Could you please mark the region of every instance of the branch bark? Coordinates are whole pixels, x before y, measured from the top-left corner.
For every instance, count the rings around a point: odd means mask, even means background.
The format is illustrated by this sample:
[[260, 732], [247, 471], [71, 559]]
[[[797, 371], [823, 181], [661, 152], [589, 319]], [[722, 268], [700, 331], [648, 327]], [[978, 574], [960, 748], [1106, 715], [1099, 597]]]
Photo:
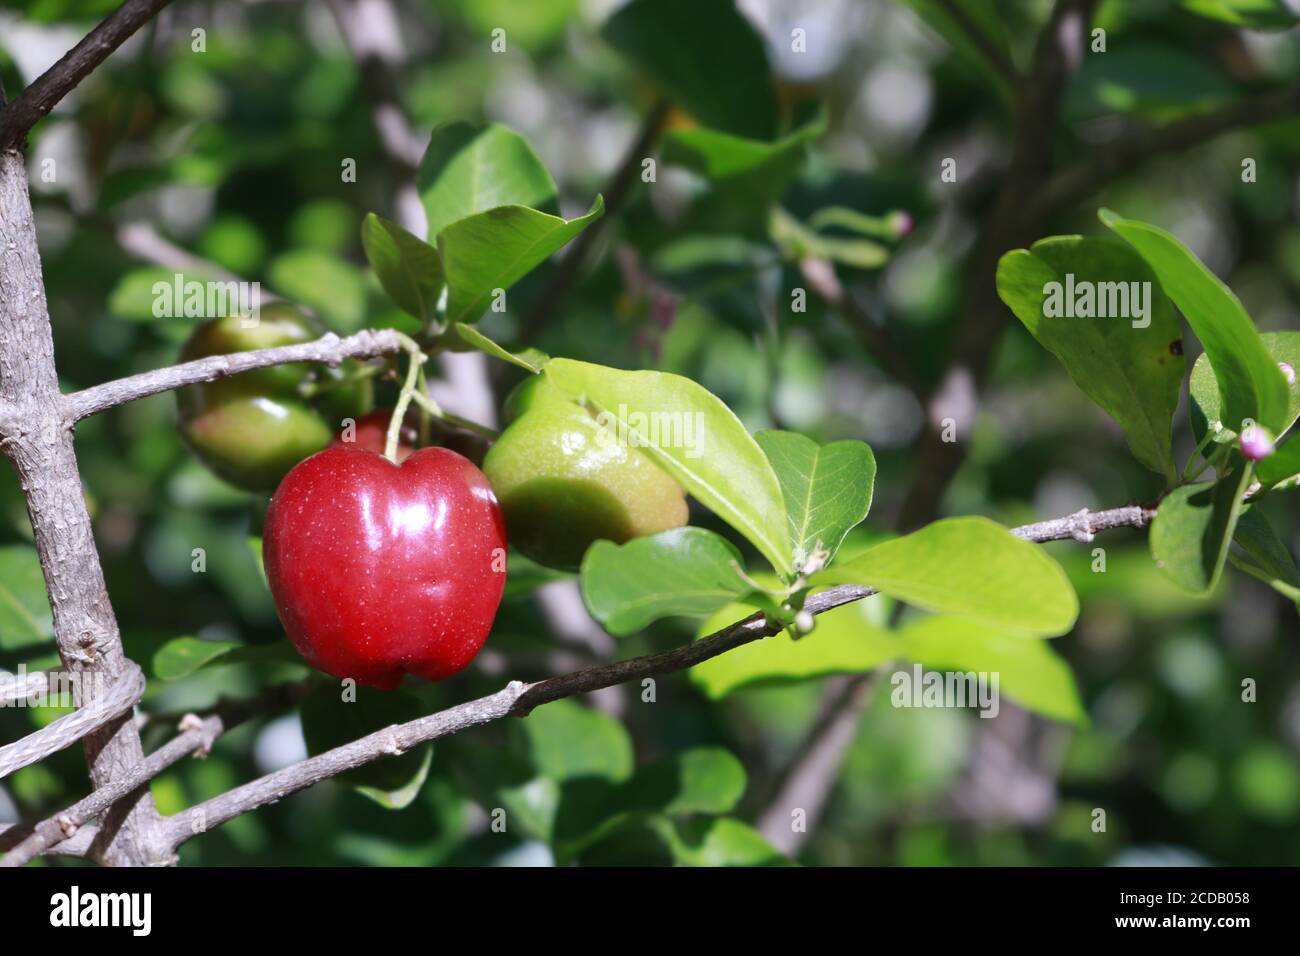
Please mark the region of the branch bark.
[[[212, 381], [254, 369], [299, 362], [314, 362], [336, 365], [348, 358], [368, 358], [399, 352], [402, 347], [399, 334], [393, 330], [364, 330], [343, 339], [331, 332], [313, 342], [214, 356], [130, 376], [75, 392], [59, 400], [66, 423], [70, 425], [86, 417], [134, 400], [189, 385]], [[7, 410], [0, 409], [0, 422]]]
[[48, 70], [34, 81], [0, 112], [0, 151], [19, 146], [33, 126], [53, 109], [55, 105], [113, 52], [171, 0], [127, 0]]
[[[109, 685], [128, 679], [134, 667], [125, 656], [104, 580], [83, 495], [69, 421], [64, 417], [53, 353], [53, 343], [23, 159], [16, 150], [0, 150], [0, 409], [0, 449], [13, 463], [20, 478], [50, 602], [58, 648], [65, 670], [79, 678], [78, 687]], [[139, 789], [105, 814], [92, 851], [103, 863], [164, 863], [156, 837], [159, 818], [149, 792]], [[83, 741], [93, 784], [98, 789], [128, 775], [143, 758], [139, 735], [129, 712]]]

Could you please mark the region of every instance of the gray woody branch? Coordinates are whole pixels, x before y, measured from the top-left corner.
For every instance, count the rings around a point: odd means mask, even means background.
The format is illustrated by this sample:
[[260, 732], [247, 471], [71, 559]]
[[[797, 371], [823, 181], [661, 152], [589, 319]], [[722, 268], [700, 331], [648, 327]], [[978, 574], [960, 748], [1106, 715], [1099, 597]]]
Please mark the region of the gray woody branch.
[[[683, 670], [746, 644], [778, 633], [780, 629], [757, 613], [697, 641], [661, 653], [590, 667], [530, 684], [515, 681], [497, 692], [403, 724], [391, 726], [226, 792], [164, 821], [165, 841], [171, 850], [235, 817], [271, 803], [351, 769], [407, 751], [420, 744], [507, 717], [523, 717], [542, 704], [626, 682]], [[1012, 532], [1033, 542], [1077, 538], [1082, 534], [1122, 527], [1144, 527], [1155, 514], [1151, 509], [1133, 506], [1098, 512], [1086, 512], [1018, 528]], [[816, 615], [868, 597], [877, 592], [867, 587], [846, 584], [809, 597], [806, 608]], [[139, 771], [146, 780], [198, 746], [197, 740], [183, 735], [145, 761], [151, 765], [165, 749], [169, 756], [156, 769]], [[84, 811], [95, 794], [37, 828], [46, 841], [60, 833], [60, 820], [67, 818], [81, 826], [91, 817]], [[57, 840], [40, 844], [42, 850], [57, 845]], [[97, 800], [96, 807], [113, 801]]]
[[0, 150], [18, 147], [33, 126], [53, 109], [62, 98], [155, 14], [171, 0], [127, 0], [63, 57], [33, 82], [7, 106], [0, 110]]

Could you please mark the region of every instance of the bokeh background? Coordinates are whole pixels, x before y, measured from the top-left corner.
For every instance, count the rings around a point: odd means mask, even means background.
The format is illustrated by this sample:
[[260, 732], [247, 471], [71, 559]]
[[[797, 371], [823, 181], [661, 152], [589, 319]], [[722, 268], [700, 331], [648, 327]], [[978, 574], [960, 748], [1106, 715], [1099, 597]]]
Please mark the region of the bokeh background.
[[[714, 195], [697, 175], [662, 163], [653, 189], [636, 184], [593, 248], [581, 278], [535, 340], [551, 354], [689, 374], [728, 402], [752, 429], [777, 424], [820, 439], [863, 438], [881, 464], [869, 529], [887, 530], [913, 478], [924, 407], [868, 346], [860, 321], [886, 328], [922, 384], [937, 380], [970, 278], [970, 248], [1007, 166], [1008, 101], [988, 72], [950, 45], [910, 4], [871, 0], [743, 0], [740, 7], [764, 36], [788, 114], [822, 101], [829, 123], [779, 203], [797, 218], [832, 204], [876, 214], [907, 209], [917, 226], [877, 268], [834, 267], [860, 311], [846, 316], [812, 294], [806, 313], [791, 312], [788, 290], [804, 281], [770, 233], [764, 204]], [[994, 721], [963, 710], [896, 710], [882, 692], [863, 710], [822, 814], [793, 854], [803, 864], [1294, 864], [1300, 857], [1300, 634], [1296, 608], [1262, 584], [1233, 572], [1208, 600], [1182, 596], [1152, 564], [1141, 532], [1106, 534], [1107, 572], [1093, 573], [1091, 544], [1049, 546], [1070, 573], [1084, 607], [1076, 629], [1052, 644], [1071, 666], [1087, 723], [1055, 723], [1005, 702]], [[359, 225], [370, 210], [393, 217], [396, 176], [373, 125], [373, 97], [327, 3], [177, 0], [36, 128], [27, 153], [61, 377], [68, 390], [173, 362], [193, 322], [152, 317], [150, 287], [182, 254], [197, 257], [309, 306], [336, 331], [404, 323], [366, 268]], [[683, 674], [659, 679], [653, 707], [631, 686], [438, 744], [418, 795], [400, 811], [331, 781], [186, 844], [182, 861], [207, 864], [491, 864], [567, 862], [555, 826], [491, 828], [491, 809], [506, 805], [516, 820], [558, 798], [578, 818], [574, 765], [617, 778], [695, 747], [725, 748], [744, 766], [744, 793], [728, 818], [754, 825], [841, 677], [748, 687], [715, 702]], [[211, 476], [179, 442], [171, 394], [104, 413], [79, 425], [76, 444], [109, 586], [128, 653], [148, 668], [162, 643], [181, 634], [258, 646], [243, 661], [151, 683], [142, 711], [172, 716], [307, 678], [285, 646], [253, 549], [260, 504]], [[449, 120], [500, 121], [526, 135], [557, 179], [566, 215], [583, 213], [636, 137], [656, 93], [599, 35], [614, 0], [395, 0], [399, 101], [418, 137]], [[1052, 233], [1097, 233], [1099, 204], [1171, 229], [1233, 286], [1262, 330], [1300, 328], [1300, 120], [1239, 132], [1138, 167], [1055, 222]], [[1155, 498], [1159, 483], [1129, 456], [1119, 431], [1014, 320], [1006, 323], [961, 470], [942, 501], [945, 514], [986, 514], [1008, 525]], [[1248, 32], [1196, 15], [1175, 0], [1102, 2], [1108, 54], [1087, 59], [1066, 93], [1062, 150], [1101, 149], [1130, 122], [1167, 121], [1300, 76], [1300, 30]], [[559, 596], [542, 605], [521, 569], [480, 665], [440, 686], [410, 688], [427, 709], [588, 663], [677, 645], [693, 636], [691, 622], [667, 623], [615, 644]], [[292, 707], [240, 726], [204, 761], [187, 761], [153, 783], [166, 814], [305, 755], [299, 715]], [[0, 468], [0, 667], [51, 665], [53, 645], [15, 617], [47, 617], [17, 479]], [[0, 76], [12, 97], [116, 5], [110, 0], [0, 2]], [[667, 840], [656, 820], [626, 826], [577, 855], [586, 862], [774, 862], [782, 857], [747, 830], [711, 841], [706, 819], [683, 816]], [[75, 747], [0, 783], [0, 821], [40, 819], [85, 792], [84, 760]], [[1049, 3], [996, 0], [996, 20], [1014, 57], [1025, 61]], [[554, 266], [527, 277], [483, 330], [511, 342]], [[1294, 499], [1277, 494], [1266, 510], [1296, 550], [1300, 542]], [[55, 712], [2, 710], [0, 739], [13, 740]], [[1241, 183], [1241, 157], [1257, 159], [1258, 182]], [[340, 182], [341, 158], [357, 159], [357, 183]], [[162, 718], [146, 726], [146, 747], [170, 732]], [[790, 52], [792, 28], [806, 29], [808, 53]], [[958, 182], [939, 180], [944, 157], [957, 158]], [[493, 28], [507, 29], [507, 52], [490, 52]], [[547, 740], [566, 739], [575, 752], [546, 756]], [[207, 550], [207, 573], [192, 572], [192, 548]], [[1241, 702], [1244, 678], [1258, 681], [1258, 702]], [[1180, 413], [1180, 462], [1192, 446]], [[493, 371], [498, 399], [515, 379]], [[1094, 831], [1094, 808], [1106, 809], [1106, 831]]]

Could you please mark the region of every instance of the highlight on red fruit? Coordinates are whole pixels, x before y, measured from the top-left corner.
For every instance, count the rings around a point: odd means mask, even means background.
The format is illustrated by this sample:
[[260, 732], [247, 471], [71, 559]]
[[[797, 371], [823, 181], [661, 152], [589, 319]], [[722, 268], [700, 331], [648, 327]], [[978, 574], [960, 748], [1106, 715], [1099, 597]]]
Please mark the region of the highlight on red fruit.
[[506, 578], [506, 537], [504, 520], [493, 490], [482, 472], [464, 457], [446, 448], [421, 448], [398, 465], [370, 450], [332, 446], [298, 464], [286, 475], [269, 504], [264, 531], [265, 568], [274, 600], [287, 635], [309, 664], [333, 676], [384, 690], [395, 688], [407, 673], [433, 682], [457, 673], [472, 661], [485, 642], [501, 600]]

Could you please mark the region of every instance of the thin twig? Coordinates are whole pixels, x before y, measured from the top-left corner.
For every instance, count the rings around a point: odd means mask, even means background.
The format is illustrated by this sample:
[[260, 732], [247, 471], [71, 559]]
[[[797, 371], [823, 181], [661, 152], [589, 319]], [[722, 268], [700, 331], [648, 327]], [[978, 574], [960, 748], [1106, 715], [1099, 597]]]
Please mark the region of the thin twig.
[[65, 396], [66, 417], [72, 422], [134, 400], [189, 385], [211, 381], [254, 369], [299, 362], [316, 362], [336, 365], [348, 358], [369, 358], [398, 352], [403, 348], [400, 334], [392, 329], [362, 331], [343, 338], [331, 332], [313, 342], [213, 356], [130, 376], [85, 389]]
[[171, 0], [128, 0], [106, 18], [79, 43], [25, 89], [0, 112], [0, 150], [19, 145], [33, 126], [115, 50]]

